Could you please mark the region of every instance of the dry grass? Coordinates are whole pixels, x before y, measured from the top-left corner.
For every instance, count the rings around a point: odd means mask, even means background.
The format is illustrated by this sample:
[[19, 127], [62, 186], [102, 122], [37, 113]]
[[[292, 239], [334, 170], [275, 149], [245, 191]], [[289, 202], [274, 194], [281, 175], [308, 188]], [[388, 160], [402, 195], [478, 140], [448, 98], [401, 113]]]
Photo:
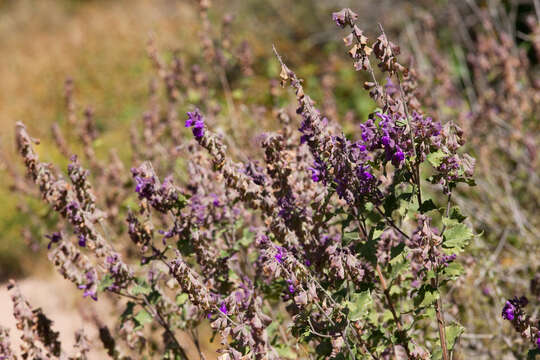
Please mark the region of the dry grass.
[[[185, 2], [161, 0], [72, 1], [62, 0], [19, 0], [0, 2], [0, 122], [0, 149], [3, 158], [12, 163], [15, 155], [12, 130], [16, 121], [24, 120], [36, 135], [44, 140], [40, 150], [42, 157], [48, 161], [63, 162], [49, 138], [51, 124], [56, 121], [63, 122], [65, 118], [63, 98], [63, 82], [69, 75], [76, 81], [76, 96], [81, 109], [89, 105], [95, 109], [97, 123], [106, 133], [98, 145], [97, 151], [128, 142], [127, 122], [139, 118], [145, 105], [149, 79], [152, 75], [145, 51], [145, 45], [151, 34], [155, 32], [159, 48], [191, 51], [184, 46], [197, 46], [191, 42], [196, 27], [193, 9]], [[0, 247], [3, 276], [18, 275], [25, 267], [25, 262], [34, 258], [22, 255], [27, 251], [20, 235], [22, 221], [16, 207], [17, 200], [6, 187], [9, 183], [5, 176], [0, 176], [0, 195], [3, 200], [0, 206]], [[127, 157], [126, 149], [120, 146], [120, 153]], [[0, 160], [0, 175], [3, 165]]]
[[133, 103], [133, 99], [140, 99], [145, 94], [150, 74], [145, 70], [150, 66], [145, 57], [145, 43], [151, 33], [159, 33], [159, 45], [165, 48], [174, 48], [189, 42], [185, 40], [193, 35], [188, 29], [194, 30], [192, 9], [183, 2], [135, 0], [119, 1], [93, 1], [75, 5], [69, 5], [61, 1], [44, 0], [38, 1], [22, 0], [13, 5], [5, 5], [0, 16], [0, 47], [4, 55], [0, 59], [0, 126], [9, 130], [18, 118], [34, 126], [40, 135], [48, 132], [48, 123], [62, 116], [62, 103], [63, 81], [69, 75], [75, 78], [80, 98], [88, 100], [97, 109], [99, 118], [108, 120], [107, 127], [115, 129], [126, 116], [125, 110], [115, 104]]

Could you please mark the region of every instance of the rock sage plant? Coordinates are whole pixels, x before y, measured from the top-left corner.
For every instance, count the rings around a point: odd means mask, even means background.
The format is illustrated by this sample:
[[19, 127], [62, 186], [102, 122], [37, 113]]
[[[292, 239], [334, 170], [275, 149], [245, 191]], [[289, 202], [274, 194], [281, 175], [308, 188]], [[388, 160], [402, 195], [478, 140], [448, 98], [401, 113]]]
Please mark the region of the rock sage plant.
[[[358, 16], [351, 9], [332, 13], [333, 22], [346, 33], [343, 40], [356, 70], [371, 78], [362, 84], [378, 108], [348, 137], [337, 121], [320, 110], [304, 89], [303, 82], [274, 47], [279, 64], [281, 85], [294, 91], [296, 112], [274, 108], [280, 130], [259, 136], [260, 158], [240, 156], [242, 149], [229, 149], [215, 128], [217, 111], [207, 99], [192, 106], [182, 92], [195, 86], [209, 97], [204, 72], [195, 66], [189, 75], [177, 57], [170, 66], [160, 60], [151, 48], [151, 55], [167, 87], [168, 107], [163, 118], [155, 107], [144, 116], [142, 134], [132, 134], [134, 162], [130, 173], [113, 153], [107, 164], [95, 160], [91, 144], [96, 135], [90, 110], [87, 114], [83, 132], [84, 162], [72, 155], [65, 175], [49, 163], [41, 162], [34, 147], [39, 142], [31, 137], [21, 122], [16, 127], [17, 144], [31, 181], [37, 185], [41, 199], [59, 215], [55, 231], [44, 235], [52, 264], [92, 302], [109, 295], [121, 299], [117, 328], [111, 330], [99, 324], [102, 347], [114, 359], [151, 358], [188, 359], [182, 336], [190, 339], [204, 358], [196, 328], [207, 322], [221, 341], [219, 359], [451, 359], [464, 328], [445, 316], [445, 293], [464, 271], [459, 259], [475, 235], [452, 198], [456, 187], [473, 185], [474, 159], [461, 151], [465, 141], [461, 128], [451, 121], [437, 122], [424, 111], [418, 96], [416, 72], [399, 60], [400, 48], [388, 38], [381, 25], [377, 39], [369, 39], [356, 23]], [[33, 310], [14, 284], [10, 284], [16, 317], [22, 334], [21, 358], [86, 359], [91, 347], [84, 332], [77, 333], [74, 351], [63, 349], [49, 319], [39, 310]], [[523, 298], [507, 301], [501, 315], [534, 344], [539, 342], [539, 329], [522, 309], [528, 301]], [[246, 64], [245, 50], [236, 58], [223, 55], [228, 49], [209, 37], [204, 45], [225, 85], [227, 60], [253, 72]], [[6, 329], [0, 329], [0, 359], [15, 359]], [[185, 161], [184, 176], [175, 176], [175, 163], [180, 153]], [[55, 136], [65, 155], [71, 154], [56, 127]], [[208, 28], [207, 1], [201, 1], [201, 13]], [[187, 112], [183, 125], [175, 111], [182, 106]], [[193, 133], [188, 140], [181, 140], [182, 125]]]

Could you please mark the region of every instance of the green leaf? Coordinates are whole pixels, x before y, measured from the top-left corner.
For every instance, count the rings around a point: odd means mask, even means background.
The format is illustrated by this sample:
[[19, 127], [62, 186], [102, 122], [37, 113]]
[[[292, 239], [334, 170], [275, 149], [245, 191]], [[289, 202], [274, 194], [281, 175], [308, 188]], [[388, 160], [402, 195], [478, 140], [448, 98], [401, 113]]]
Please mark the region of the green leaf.
[[99, 292], [103, 292], [105, 290], [110, 286], [113, 285], [114, 282], [112, 278], [108, 273], [107, 275], [105, 275], [101, 281], [98, 286], [98, 290]]
[[447, 229], [444, 234], [444, 239], [443, 246], [446, 250], [445, 253], [451, 254], [455, 254], [460, 253], [467, 247], [474, 234], [470, 228], [466, 224], [459, 223]]
[[393, 211], [398, 209], [399, 207], [399, 202], [395, 195], [396, 194], [389, 194], [384, 201], [383, 204], [384, 211], [385, 215], [391, 217]]
[[394, 319], [393, 316], [392, 312], [389, 310], [385, 310], [382, 315], [382, 320], [381, 318], [382, 323], [385, 323], [389, 321]]
[[357, 246], [357, 253], [359, 254], [365, 259], [373, 264], [377, 264], [377, 258], [376, 254], [377, 250], [377, 241], [375, 240], [369, 240]]
[[281, 345], [275, 346], [275, 348], [280, 358], [292, 359], [296, 359], [297, 357], [297, 355], [295, 351], [288, 346], [279, 344]]
[[253, 241], [254, 239], [254, 234], [250, 232], [249, 231], [248, 229], [244, 229], [242, 238], [239, 240], [239, 244], [243, 247], [247, 248]]
[[533, 360], [537, 359], [537, 355], [540, 355], [540, 349], [532, 349], [528, 351], [527, 356], [527, 360]]
[[377, 228], [373, 229], [372, 238], [372, 239], [376, 240], [376, 239], [380, 238], [380, 237], [384, 231], [384, 229], [380, 229]]
[[444, 158], [448, 156], [441, 150], [436, 150], [438, 151], [428, 154], [426, 158], [431, 165], [436, 168], [440, 166]]
[[175, 206], [178, 210], [179, 210], [185, 207], [187, 203], [187, 198], [183, 195], [185, 194], [177, 193], [177, 200]]
[[151, 322], [152, 321], [152, 317], [145, 309], [141, 310], [134, 316], [134, 320], [136, 321], [137, 325], [142, 327], [143, 326], [147, 323]]
[[121, 323], [123, 323], [129, 318], [133, 315], [133, 310], [135, 306], [135, 303], [131, 301], [129, 301], [126, 305], [126, 307], [124, 311], [121, 315], [120, 317], [121, 321]]
[[346, 305], [349, 310], [349, 316], [350, 320], [355, 321], [360, 319], [364, 317], [368, 313], [370, 305], [372, 304], [372, 298], [369, 290], [361, 292], [352, 294], [351, 300], [346, 302]]
[[392, 297], [394, 295], [398, 295], [402, 293], [403, 291], [403, 290], [399, 285], [395, 285], [395, 284], [391, 286], [389, 290], [389, 293]]
[[180, 306], [184, 304], [188, 300], [189, 296], [185, 293], [182, 293], [176, 296], [176, 304]]
[[437, 342], [437, 344], [435, 348], [432, 352], [431, 360], [441, 360], [442, 358], [442, 350], [439, 344], [439, 342]]
[[424, 310], [420, 310], [416, 312], [415, 319], [415, 321], [418, 321], [424, 319], [429, 319], [434, 320], [436, 316], [435, 308], [433, 307], [429, 307]]
[[445, 327], [446, 331], [446, 337], [447, 347], [449, 351], [452, 351], [458, 338], [465, 330], [465, 328], [459, 324], [455, 322]]
[[331, 354], [332, 348], [332, 346], [329, 339], [325, 338], [319, 343], [315, 349], [317, 355], [327, 357]]
[[391, 259], [389, 263], [390, 264], [389, 279], [393, 280], [399, 276], [400, 274], [408, 269], [410, 263], [407, 259], [405, 250], [398, 245], [392, 249], [391, 254]]
[[181, 253], [184, 256], [188, 256], [194, 253], [194, 250], [192, 242], [188, 237], [182, 237], [178, 240], [176, 244], [177, 248]]
[[393, 259], [397, 256], [402, 254], [405, 250], [405, 243], [403, 242], [391, 248], [390, 254], [391, 252], [390, 258]]
[[230, 280], [238, 280], [239, 278], [239, 277], [236, 272], [232, 269], [229, 269], [228, 274]]
[[453, 207], [450, 212], [450, 219], [452, 219], [456, 220], [460, 223], [464, 221], [467, 218], [461, 212], [460, 208], [456, 206], [457, 207]]
[[452, 227], [458, 224], [459, 222], [455, 219], [444, 217], [443, 216], [442, 221], [443, 225], [447, 227]]
[[430, 211], [438, 209], [437, 208], [437, 207], [435, 203], [434, 203], [432, 199], [428, 199], [428, 200], [422, 202], [422, 204], [419, 208], [419, 211], [423, 214]]
[[188, 101], [191, 103], [196, 103], [200, 100], [201, 96], [201, 94], [197, 91], [192, 89], [188, 89], [187, 95], [188, 97]]
[[360, 238], [359, 232], [355, 231], [356, 232], [348, 232], [344, 233], [342, 238], [343, 238], [344, 243], [348, 244], [350, 241], [357, 240]]
[[443, 272], [450, 280], [454, 280], [460, 276], [464, 273], [464, 269], [462, 265], [460, 263], [456, 262], [451, 262], [453, 263], [448, 264], [448, 266], [444, 268]]
[[155, 305], [159, 302], [162, 297], [162, 296], [160, 292], [153, 289], [148, 296], [147, 294], [146, 297], [150, 303], [151, 304]]
[[231, 252], [233, 251], [230, 252], [224, 249], [221, 249], [219, 254], [219, 258], [227, 258], [231, 256]]
[[243, 98], [244, 94], [243, 90], [239, 89], [235, 89], [232, 93], [232, 95], [233, 99], [237, 100], [241, 100]]
[[406, 127], [408, 123], [406, 119], [405, 118], [401, 118], [396, 121], [396, 125], [403, 127]]
[[426, 307], [431, 305], [437, 300], [439, 296], [439, 292], [434, 288], [428, 285], [422, 285], [417, 294], [413, 300], [415, 306], [420, 307]]
[[150, 294], [152, 290], [150, 286], [144, 281], [141, 281], [136, 284], [136, 285], [132, 287], [130, 291], [132, 295], [146, 295]]

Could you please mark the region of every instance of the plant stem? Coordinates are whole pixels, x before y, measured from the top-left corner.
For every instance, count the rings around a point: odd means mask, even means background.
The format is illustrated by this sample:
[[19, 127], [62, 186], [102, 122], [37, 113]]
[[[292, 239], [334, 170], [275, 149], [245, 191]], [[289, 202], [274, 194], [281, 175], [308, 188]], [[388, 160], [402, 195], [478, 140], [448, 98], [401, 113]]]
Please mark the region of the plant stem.
[[176, 338], [174, 333], [171, 329], [168, 323], [164, 318], [160, 312], [157, 306], [153, 309], [152, 306], [144, 296], [144, 301], [146, 304], [148, 310], [154, 309], [155, 313], [156, 314], [152, 314], [153, 316], [164, 329], [174, 343], [177, 349], [179, 355], [184, 359], [188, 359], [187, 355], [185, 351]]
[[130, 299], [135, 301], [152, 316], [165, 331], [169, 335], [171, 339], [175, 344], [178, 350], [178, 354], [184, 359], [188, 359], [185, 351], [176, 338], [173, 331], [170, 329], [169, 325], [165, 320], [159, 310], [157, 306], [153, 307], [149, 302], [146, 297], [142, 298], [135, 296], [116, 290], [107, 290], [110, 292]]
[[435, 307], [439, 331], [439, 337], [440, 339], [442, 352], [443, 360], [449, 360], [446, 340], [444, 316], [442, 312], [442, 301], [441, 297], [442, 295], [440, 293], [439, 297], [436, 302]]
[[[378, 275], [386, 299], [390, 310], [394, 319], [397, 328], [400, 333], [403, 329], [403, 327], [400, 316], [398, 316], [392, 301], [388, 287], [380, 267], [378, 263], [376, 266], [376, 271]], [[406, 352], [408, 359], [411, 359], [411, 355], [408, 348], [408, 343], [402, 344]]]
[[[445, 323], [443, 311], [442, 300], [442, 293], [443, 292], [439, 291], [439, 296], [435, 304], [436, 315], [439, 332], [439, 336], [442, 350], [443, 360], [449, 360], [446, 340]], [[451, 197], [452, 193], [450, 192], [447, 199], [446, 217], [449, 217], [451, 202]], [[437, 290], [439, 290], [439, 278], [437, 272], [435, 283]], [[443, 227], [441, 234], [441, 237], [444, 233], [446, 227]]]
[[383, 216], [388, 224], [403, 236], [408, 239], [410, 238], [409, 236], [400, 229], [390, 217], [386, 216], [382, 210], [377, 206], [376, 209], [379, 213], [382, 217]]

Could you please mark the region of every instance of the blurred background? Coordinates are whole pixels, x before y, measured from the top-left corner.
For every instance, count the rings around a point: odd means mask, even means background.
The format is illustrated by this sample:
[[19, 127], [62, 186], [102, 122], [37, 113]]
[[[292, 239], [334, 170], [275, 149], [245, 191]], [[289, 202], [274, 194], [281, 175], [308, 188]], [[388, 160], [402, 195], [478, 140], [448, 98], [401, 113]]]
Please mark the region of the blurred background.
[[[539, 208], [540, 190], [538, 158], [540, 83], [538, 69], [540, 36], [538, 0], [429, 0], [407, 1], [392, 0], [362, 1], [334, 0], [214, 0], [208, 10], [210, 29], [200, 17], [200, 1], [178, 0], [0, 0], [0, 283], [12, 277], [28, 280], [29, 297], [37, 302], [43, 293], [53, 294], [58, 278], [47, 261], [44, 225], [57, 222], [41, 202], [20, 190], [24, 175], [13, 139], [15, 121], [24, 121], [30, 133], [42, 140], [38, 150], [41, 158], [65, 169], [68, 160], [54, 143], [50, 126], [57, 123], [63, 130], [74, 153], [84, 151], [71, 130], [66, 107], [65, 80], [73, 80], [76, 113], [91, 109], [99, 136], [91, 143], [97, 158], [106, 159], [109, 149], [114, 147], [127, 169], [133, 165], [129, 129], [140, 122], [150, 105], [149, 95], [159, 74], [150, 55], [154, 49], [167, 62], [177, 53], [193, 73], [198, 65], [203, 69], [220, 118], [219, 129], [235, 138], [237, 144], [250, 144], [251, 138], [277, 126], [269, 109], [275, 105], [270, 94], [280, 71], [271, 51], [273, 43], [298, 75], [306, 80], [306, 90], [354, 137], [357, 126], [376, 108], [361, 85], [365, 79], [353, 69], [341, 39], [344, 34], [331, 21], [331, 13], [350, 6], [360, 17], [358, 22], [372, 41], [376, 38], [380, 22], [391, 39], [402, 47], [402, 57], [419, 71], [419, 81], [429, 92], [422, 94], [427, 110], [440, 121], [456, 120], [466, 133], [470, 151], [477, 159], [477, 186], [458, 195], [454, 201], [464, 207], [479, 236], [464, 261], [469, 267], [466, 279], [451, 290], [450, 313], [467, 327], [463, 345], [478, 358], [503, 358], [484, 349], [496, 339], [493, 328], [501, 327], [499, 312], [505, 298], [520, 294], [540, 292]], [[226, 72], [226, 85], [203, 55], [205, 33], [222, 44], [230, 40], [230, 53], [243, 51], [249, 62], [250, 73], [232, 67]], [[225, 115], [233, 106], [242, 122], [232, 124]], [[202, 95], [195, 92], [184, 95], [195, 104]], [[66, 307], [53, 301], [45, 310]], [[77, 309], [77, 300], [69, 301], [67, 308]], [[2, 287], [0, 301], [8, 299]], [[511, 349], [508, 358], [520, 358]]]

